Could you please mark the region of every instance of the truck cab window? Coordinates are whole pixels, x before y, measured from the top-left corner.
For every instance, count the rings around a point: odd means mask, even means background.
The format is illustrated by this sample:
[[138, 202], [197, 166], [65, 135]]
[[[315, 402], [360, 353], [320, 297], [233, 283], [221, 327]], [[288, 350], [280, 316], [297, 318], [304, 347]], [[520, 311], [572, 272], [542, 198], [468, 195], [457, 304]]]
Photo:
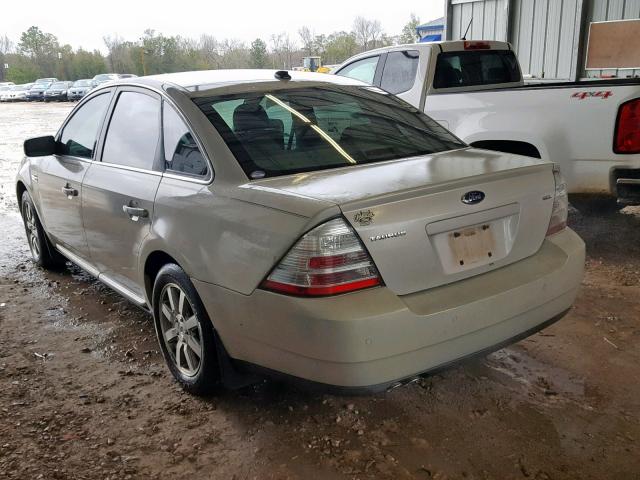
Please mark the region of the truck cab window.
[[442, 53], [438, 56], [434, 80], [434, 89], [511, 83], [521, 81], [521, 76], [516, 57], [512, 51], [504, 50], [485, 50], [483, 51], [459, 51]]

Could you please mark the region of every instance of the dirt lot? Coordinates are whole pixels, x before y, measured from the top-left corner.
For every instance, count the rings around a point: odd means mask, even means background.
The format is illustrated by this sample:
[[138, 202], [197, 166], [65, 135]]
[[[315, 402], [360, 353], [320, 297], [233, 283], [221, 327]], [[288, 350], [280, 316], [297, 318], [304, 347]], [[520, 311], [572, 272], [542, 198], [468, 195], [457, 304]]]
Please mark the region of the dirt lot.
[[273, 382], [203, 400], [182, 393], [169, 376], [157, 347], [150, 317], [74, 267], [56, 275], [35, 268], [30, 261], [12, 184], [24, 137], [53, 132], [69, 110], [69, 105], [1, 104], [0, 109], [0, 227], [3, 241], [0, 247], [0, 479], [186, 478], [289, 478], [348, 479], [352, 478], [481, 479], [639, 479], [640, 467], [640, 209], [626, 208], [622, 213], [588, 217], [572, 214], [570, 222], [588, 244], [587, 274], [573, 312], [552, 327], [513, 346], [388, 393], [373, 396], [341, 397], [306, 392]]

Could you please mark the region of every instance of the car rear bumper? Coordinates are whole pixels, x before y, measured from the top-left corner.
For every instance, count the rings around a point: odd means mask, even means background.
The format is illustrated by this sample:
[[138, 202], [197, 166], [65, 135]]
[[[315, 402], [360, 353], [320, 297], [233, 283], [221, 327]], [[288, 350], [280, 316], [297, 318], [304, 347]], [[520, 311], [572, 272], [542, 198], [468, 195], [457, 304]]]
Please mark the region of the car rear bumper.
[[400, 297], [383, 287], [327, 298], [297, 298], [259, 290], [248, 296], [200, 281], [193, 281], [231, 358], [291, 376], [333, 386], [352, 388], [382, 389], [399, 381], [498, 346], [541, 328], [571, 307], [582, 279], [585, 249], [582, 241], [570, 228], [547, 239], [535, 255], [509, 266], [452, 284]]

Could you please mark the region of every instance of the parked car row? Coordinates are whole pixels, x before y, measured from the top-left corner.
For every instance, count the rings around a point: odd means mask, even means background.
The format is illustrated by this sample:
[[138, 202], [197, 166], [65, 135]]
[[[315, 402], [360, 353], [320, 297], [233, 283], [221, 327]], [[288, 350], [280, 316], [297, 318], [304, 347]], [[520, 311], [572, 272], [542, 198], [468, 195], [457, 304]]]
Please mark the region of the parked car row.
[[91, 79], [81, 79], [74, 82], [68, 81], [60, 81], [56, 78], [44, 78], [38, 79], [34, 82], [20, 85], [16, 85], [12, 82], [8, 82], [0, 83], [0, 102], [23, 101], [76, 101], [80, 99], [90, 91], [98, 86], [108, 82], [120, 79], [136, 77], [136, 75], [130, 74], [121, 74], [109, 73], [96, 75]]

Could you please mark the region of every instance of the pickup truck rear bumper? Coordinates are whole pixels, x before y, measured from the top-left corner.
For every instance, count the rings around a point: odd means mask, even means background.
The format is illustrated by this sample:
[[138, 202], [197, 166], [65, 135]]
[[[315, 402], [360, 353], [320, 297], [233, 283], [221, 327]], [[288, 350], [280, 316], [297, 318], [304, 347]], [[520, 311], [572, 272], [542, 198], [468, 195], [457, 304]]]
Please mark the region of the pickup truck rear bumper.
[[583, 274], [585, 250], [583, 241], [569, 228], [546, 239], [536, 255], [494, 271], [451, 284], [399, 297], [385, 286], [327, 298], [299, 298], [258, 290], [248, 296], [193, 279], [194, 283], [230, 357], [290, 376], [332, 386], [373, 390], [383, 389], [397, 382], [492, 348], [540, 328], [570, 308], [576, 296]]

